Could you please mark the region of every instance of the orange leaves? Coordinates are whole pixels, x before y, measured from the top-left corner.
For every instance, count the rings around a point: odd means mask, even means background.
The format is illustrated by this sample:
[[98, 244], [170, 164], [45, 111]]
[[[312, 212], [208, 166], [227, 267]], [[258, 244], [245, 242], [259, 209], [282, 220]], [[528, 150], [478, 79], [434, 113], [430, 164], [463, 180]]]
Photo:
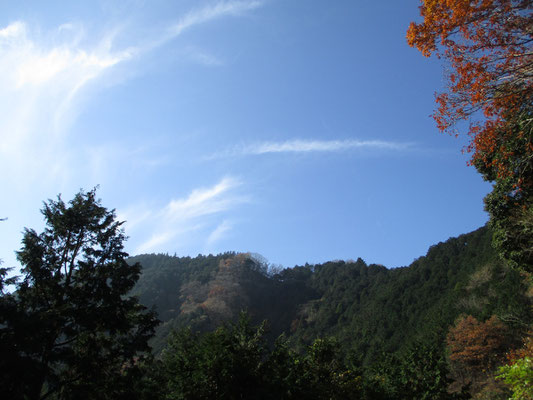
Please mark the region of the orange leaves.
[[533, 359], [533, 332], [529, 332], [528, 336], [525, 338], [523, 347], [510, 351], [507, 355], [507, 359], [511, 365], [517, 360], [521, 358], [529, 357], [529, 358]]
[[438, 128], [442, 131], [455, 134], [454, 125], [459, 121], [468, 119], [480, 111], [486, 119], [486, 124], [480, 123], [472, 124], [469, 133], [473, 142], [465, 149], [473, 153], [472, 164], [484, 158], [477, 155], [478, 150], [486, 152], [490, 147], [494, 152], [494, 128], [491, 122], [500, 126], [506, 115], [520, 107], [520, 102], [533, 98], [533, 19], [533, 2], [529, 0], [421, 0], [420, 13], [423, 18], [423, 23], [411, 23], [407, 32], [407, 42], [428, 57], [434, 54], [447, 60], [452, 68], [448, 81], [448, 91], [436, 95], [438, 107], [434, 115]]
[[472, 316], [468, 315], [459, 318], [455, 326], [450, 329], [447, 338], [447, 343], [450, 354], [449, 356], [451, 362], [458, 364], [464, 368], [480, 368], [485, 369], [494, 367], [494, 362], [499, 360], [503, 355], [506, 349], [507, 340], [506, 336], [507, 330], [503, 324], [494, 316], [485, 322], [480, 322]]
[[407, 32], [407, 40], [410, 46], [418, 48], [426, 57], [435, 52], [449, 60], [456, 71], [455, 79], [450, 88], [450, 92], [457, 93], [470, 83], [475, 84], [480, 78], [483, 85], [495, 83], [494, 78], [503, 78], [502, 74], [522, 72], [528, 73], [531, 65], [531, 48], [532, 33], [530, 27], [532, 23], [532, 7], [530, 1], [508, 0], [485, 0], [481, 1], [459, 0], [422, 0], [421, 14], [425, 20], [419, 24], [411, 23]]

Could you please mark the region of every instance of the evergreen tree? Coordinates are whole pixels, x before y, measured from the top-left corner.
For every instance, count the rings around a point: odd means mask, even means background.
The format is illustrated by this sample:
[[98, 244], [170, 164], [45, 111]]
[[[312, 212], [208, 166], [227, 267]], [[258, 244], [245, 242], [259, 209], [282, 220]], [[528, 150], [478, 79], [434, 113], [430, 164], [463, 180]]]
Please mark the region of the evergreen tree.
[[361, 377], [353, 372], [345, 369], [338, 356], [338, 344], [332, 339], [317, 339], [307, 350], [307, 354], [302, 355], [292, 351], [284, 337], [279, 337], [272, 347], [268, 346], [265, 335], [265, 323], [255, 327], [251, 325], [249, 317], [242, 312], [239, 320], [236, 324], [224, 325], [213, 332], [205, 333], [195, 333], [188, 329], [173, 332], [166, 348], [162, 354], [161, 364], [155, 364], [151, 375], [160, 380], [158, 397], [175, 400], [232, 399], [289, 400], [339, 400], [361, 398]]
[[42, 212], [46, 223], [44, 231], [40, 235], [30, 228], [25, 230], [18, 258], [23, 267], [23, 276], [14, 295], [4, 295], [2, 300], [1, 339], [7, 352], [2, 354], [1, 372], [3, 392], [10, 398], [41, 399], [49, 398], [62, 399], [97, 399], [130, 397], [128, 379], [133, 378], [138, 364], [149, 352], [148, 340], [153, 334], [157, 321], [153, 313], [149, 312], [128, 294], [138, 279], [141, 266], [137, 264], [131, 266], [126, 263], [127, 254], [123, 251], [124, 233], [121, 227], [122, 223], [115, 220], [115, 213], [101, 206], [93, 190], [87, 193], [80, 192], [66, 205], [61, 198], [45, 202]]

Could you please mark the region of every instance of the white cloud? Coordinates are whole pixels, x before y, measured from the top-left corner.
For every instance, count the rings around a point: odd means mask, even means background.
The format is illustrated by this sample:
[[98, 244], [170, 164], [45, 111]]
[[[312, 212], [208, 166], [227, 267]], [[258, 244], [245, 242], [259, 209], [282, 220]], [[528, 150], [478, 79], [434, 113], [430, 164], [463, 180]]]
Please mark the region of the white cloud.
[[153, 251], [156, 251], [161, 248], [161, 246], [165, 244], [175, 237], [175, 233], [167, 230], [161, 233], [154, 233], [149, 240], [140, 245], [135, 254], [146, 253]]
[[108, 70], [132, 56], [128, 51], [113, 52], [107, 38], [96, 39], [93, 44], [80, 45], [83, 29], [69, 24], [60, 26], [58, 29], [43, 33], [31, 29], [23, 21], [17, 21], [0, 30], [0, 134], [2, 138], [0, 146], [0, 166], [18, 186], [33, 185], [38, 182], [45, 185], [51, 182], [67, 182], [72, 175], [75, 157], [72, 150], [67, 148], [66, 140], [69, 126], [79, 111], [76, 101], [78, 95], [90, 82], [95, 81]]
[[279, 142], [263, 142], [247, 145], [237, 146], [230, 150], [215, 155], [210, 158], [237, 156], [258, 155], [277, 153], [300, 153], [323, 152], [337, 152], [357, 149], [378, 150], [388, 150], [399, 151], [406, 150], [412, 147], [412, 144], [386, 141], [374, 140], [307, 140], [296, 139]]
[[35, 52], [28, 48], [26, 56], [21, 64], [17, 66], [17, 78], [15, 81], [18, 88], [24, 85], [41, 85], [55, 78], [60, 74], [70, 74], [74, 82], [73, 88], [78, 89], [91, 79], [95, 77], [104, 70], [115, 65], [124, 60], [129, 58], [129, 54], [125, 53], [113, 55], [105, 54], [88, 53], [82, 50], [72, 51], [70, 48], [53, 48], [43, 53]]
[[221, 66], [225, 63], [217, 57], [211, 54], [205, 52], [199, 49], [192, 47], [188, 47], [185, 52], [185, 55], [192, 61], [202, 65], [210, 67], [211, 66]]
[[58, 44], [55, 35], [59, 32], [76, 29], [73, 25], [67, 24], [61, 25], [57, 30], [44, 35], [31, 31], [24, 22], [18, 21], [0, 30], [0, 53], [2, 54], [1, 67], [4, 73], [2, 77], [2, 85], [12, 90], [20, 90], [25, 86], [42, 87], [48, 84], [60, 84], [59, 90], [67, 94], [74, 89], [78, 89], [91, 79], [97, 77], [105, 70], [125, 60], [131, 58], [132, 54], [130, 50], [111, 52], [109, 38], [103, 38], [94, 45], [82, 49], [77, 39], [73, 41], [69, 38], [82, 36], [82, 31], [69, 33], [68, 37]]
[[[97, 163], [101, 171], [105, 170], [104, 159], [100, 156], [100, 163], [81, 161], [85, 157], [69, 144], [69, 129], [83, 109], [85, 95], [98, 93], [87, 89], [95, 87], [97, 83], [108, 84], [103, 78], [113, 76], [107, 73], [134, 59], [140, 59], [148, 52], [169, 42], [187, 29], [226, 16], [238, 16], [261, 5], [260, 1], [225, 1], [191, 11], [167, 29], [160, 29], [155, 39], [116, 49], [115, 42], [119, 34], [125, 39], [127, 32], [116, 27], [100, 32], [87, 32], [83, 25], [67, 22], [54, 29], [44, 31], [23, 21], [17, 21], [0, 28], [0, 166], [9, 184], [29, 188], [36, 184], [47, 187], [58, 182], [72, 183], [73, 178], [81, 173], [85, 176], [95, 176], [89, 169]], [[200, 49], [185, 48], [184, 57], [205, 65], [221, 65], [220, 60]], [[131, 76], [128, 72], [119, 76]], [[3, 182], [3, 187], [10, 187]]]
[[201, 9], [192, 11], [179, 20], [179, 21], [168, 29], [169, 37], [174, 37], [179, 35], [184, 31], [194, 26], [225, 16], [236, 16], [241, 15], [246, 11], [252, 10], [261, 6], [263, 2], [259, 1], [223, 1], [213, 5], [207, 6]]
[[0, 38], [3, 40], [16, 37], [21, 35], [25, 30], [25, 26], [22, 22], [18, 21], [17, 21], [0, 30]]
[[225, 178], [216, 185], [210, 188], [195, 189], [186, 199], [173, 200], [165, 207], [164, 214], [166, 219], [173, 220], [183, 220], [216, 213], [228, 209], [234, 199], [223, 196], [230, 190], [240, 185], [240, 182], [232, 178]]
[[142, 228], [142, 225], [148, 223], [153, 216], [152, 211], [145, 205], [138, 204], [134, 205], [131, 205], [126, 208], [121, 210], [117, 210], [117, 220], [119, 221], [126, 222], [126, 227], [128, 231], [132, 231], [137, 229]]
[[206, 247], [210, 247], [214, 244], [222, 239], [223, 239], [227, 232], [231, 231], [232, 227], [233, 229], [233, 225], [229, 220], [225, 220], [217, 226], [209, 235], [206, 241]]
[[[143, 224], [135, 223], [136, 237], [140, 237], [142, 233], [140, 228], [145, 232], [149, 232], [148, 238], [143, 241], [134, 252], [139, 253], [158, 251], [162, 251], [164, 245], [179, 238], [184, 241], [186, 235], [190, 235], [212, 229], [211, 234], [206, 234], [208, 243], [213, 243], [221, 238], [223, 234], [231, 229], [231, 224], [223, 223], [213, 230], [210, 217], [216, 217], [224, 215], [244, 203], [249, 202], [249, 197], [238, 193], [238, 188], [242, 185], [241, 181], [231, 177], [226, 177], [212, 187], [195, 189], [187, 197], [172, 200], [162, 208], [149, 211], [141, 211], [137, 208], [134, 214], [143, 216]], [[122, 217], [128, 221], [128, 211]], [[126, 225], [126, 229], [134, 228]]]

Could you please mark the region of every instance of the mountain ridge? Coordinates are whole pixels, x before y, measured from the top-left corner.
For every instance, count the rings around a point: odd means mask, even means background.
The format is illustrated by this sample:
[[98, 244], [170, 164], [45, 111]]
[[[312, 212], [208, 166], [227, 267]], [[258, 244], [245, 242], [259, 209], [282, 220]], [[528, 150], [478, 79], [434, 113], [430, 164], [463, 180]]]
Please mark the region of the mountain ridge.
[[200, 331], [214, 330], [222, 323], [235, 321], [242, 310], [247, 311], [255, 323], [268, 319], [272, 340], [283, 333], [296, 348], [303, 348], [318, 337], [334, 337], [339, 341], [343, 354], [367, 366], [382, 352], [394, 353], [400, 352], [416, 340], [432, 340], [442, 344], [448, 328], [461, 313], [468, 313], [480, 318], [487, 318], [493, 314], [504, 313], [511, 308], [513, 314], [527, 319], [529, 301], [516, 271], [507, 268], [499, 259], [491, 244], [491, 231], [485, 226], [472, 232], [455, 237], [431, 246], [425, 255], [416, 259], [408, 266], [389, 269], [379, 264], [367, 264], [361, 259], [346, 261], [334, 261], [313, 265], [296, 266], [279, 270], [269, 270], [265, 261], [248, 253], [227, 252], [214, 256], [181, 257], [158, 254], [133, 256], [128, 261], [143, 264], [143, 272], [133, 292], [145, 306], [155, 307], [162, 321], [153, 344], [156, 353], [162, 349], [168, 335], [172, 330], [187, 327]]

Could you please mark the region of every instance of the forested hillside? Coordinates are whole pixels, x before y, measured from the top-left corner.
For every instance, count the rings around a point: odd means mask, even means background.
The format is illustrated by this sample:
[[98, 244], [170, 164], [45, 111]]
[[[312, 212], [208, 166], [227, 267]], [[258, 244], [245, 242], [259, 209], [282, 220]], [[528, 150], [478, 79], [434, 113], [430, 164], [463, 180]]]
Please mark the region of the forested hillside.
[[[285, 399], [505, 399], [511, 394], [505, 382], [523, 399], [521, 390], [529, 390], [530, 357], [531, 289], [521, 271], [505, 265], [491, 245], [492, 232], [486, 227], [430, 247], [428, 253], [404, 268], [388, 269], [381, 265], [367, 265], [362, 259], [286, 268], [272, 267], [259, 255], [230, 253], [192, 258], [163, 255], [141, 255], [129, 258], [122, 248], [125, 237], [113, 212], [101, 206], [93, 191], [79, 193], [67, 204], [60, 200], [46, 202], [43, 211], [47, 229], [42, 233], [26, 230], [19, 259], [24, 265], [24, 279], [7, 278], [8, 269], [0, 268], [0, 331], [2, 383], [12, 398], [59, 399], [81, 398], [198, 399], [224, 398]], [[5, 291], [6, 285], [16, 285], [16, 292]]]
[[462, 312], [483, 320], [495, 314], [507, 321], [529, 321], [529, 301], [518, 272], [505, 267], [499, 260], [491, 245], [491, 232], [484, 226], [477, 231], [457, 237], [431, 247], [426, 255], [417, 259], [407, 267], [392, 269], [379, 265], [367, 265], [363, 260], [351, 261], [336, 261], [318, 265], [306, 265], [270, 273], [266, 264], [246, 254], [225, 253], [217, 256], [179, 257], [164, 255], [139, 255], [129, 260], [143, 264], [143, 272], [134, 290], [146, 307], [154, 307], [164, 322], [158, 331], [155, 347], [156, 351], [162, 348], [165, 338], [172, 328], [192, 326], [193, 330], [204, 331], [213, 330], [223, 322], [236, 321], [240, 311], [247, 311], [255, 323], [268, 319], [272, 339], [284, 332], [295, 348], [303, 348], [319, 337], [333, 337], [337, 339], [344, 356], [352, 362], [368, 366], [382, 354], [401, 352], [417, 341], [429, 342], [443, 348], [448, 329]]

